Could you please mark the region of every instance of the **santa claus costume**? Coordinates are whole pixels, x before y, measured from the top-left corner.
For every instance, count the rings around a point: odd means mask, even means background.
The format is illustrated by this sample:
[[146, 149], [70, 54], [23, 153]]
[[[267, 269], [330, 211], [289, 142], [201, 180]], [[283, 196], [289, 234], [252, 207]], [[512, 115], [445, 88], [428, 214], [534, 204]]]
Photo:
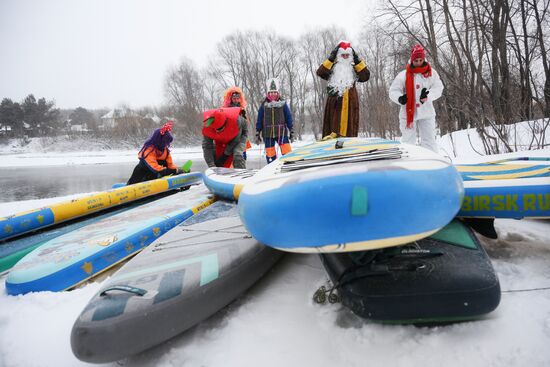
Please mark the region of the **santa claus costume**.
[[356, 82], [364, 82], [369, 79], [370, 73], [364, 61], [360, 60], [350, 43], [346, 41], [341, 41], [332, 51], [328, 58], [320, 65], [317, 71], [317, 75], [327, 81], [327, 99], [325, 107], [323, 123], [323, 137], [331, 136], [334, 137], [340, 136], [355, 137], [358, 135], [359, 123], [359, 102], [357, 90], [355, 86]]

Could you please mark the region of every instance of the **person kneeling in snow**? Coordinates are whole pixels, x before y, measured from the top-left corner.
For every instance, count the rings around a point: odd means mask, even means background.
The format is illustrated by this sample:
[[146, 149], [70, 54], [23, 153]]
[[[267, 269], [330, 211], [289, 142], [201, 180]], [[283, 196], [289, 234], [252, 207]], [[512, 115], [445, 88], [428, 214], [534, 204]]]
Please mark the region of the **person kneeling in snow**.
[[160, 128], [155, 129], [153, 133], [145, 142], [138, 154], [139, 163], [135, 167], [131, 176], [127, 183], [129, 185], [155, 179], [172, 174], [179, 174], [183, 172], [174, 165], [169, 148], [173, 138], [170, 132], [173, 126], [173, 122], [169, 121]]
[[400, 130], [402, 134], [402, 142], [415, 145], [417, 136], [416, 129], [418, 125], [421, 143], [420, 145], [435, 152], [438, 152], [435, 136], [435, 131], [436, 125], [435, 118], [436, 114], [432, 103], [441, 96], [443, 91], [443, 85], [438, 74], [426, 60], [425, 50], [419, 43], [412, 48], [410, 59], [406, 66], [406, 69], [400, 72], [392, 83], [389, 90], [389, 96], [392, 101], [401, 105], [399, 117], [400, 123]]
[[209, 167], [231, 167], [245, 169], [246, 165], [243, 155], [245, 149], [248, 133], [247, 121], [240, 115], [241, 109], [238, 107], [220, 108], [203, 112], [203, 126], [202, 131], [203, 137], [202, 146], [204, 159]]
[[258, 111], [256, 127], [256, 144], [260, 144], [262, 140], [262, 135], [265, 144], [266, 158], [268, 164], [277, 158], [275, 143], [279, 145], [282, 155], [289, 153], [292, 149], [289, 140], [294, 141], [293, 122], [292, 115], [288, 106], [285, 100], [280, 98], [277, 78], [272, 78], [267, 81], [267, 94]]

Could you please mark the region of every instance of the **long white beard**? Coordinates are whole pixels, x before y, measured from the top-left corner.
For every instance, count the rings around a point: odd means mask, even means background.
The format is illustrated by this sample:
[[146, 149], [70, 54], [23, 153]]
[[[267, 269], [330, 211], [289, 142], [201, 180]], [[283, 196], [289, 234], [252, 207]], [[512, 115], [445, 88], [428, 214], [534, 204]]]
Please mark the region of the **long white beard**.
[[353, 86], [357, 79], [355, 72], [351, 63], [351, 56], [347, 59], [339, 58], [338, 62], [335, 63], [332, 68], [332, 73], [328, 81], [328, 86], [332, 88], [335, 91], [337, 91], [339, 96], [343, 96], [344, 92]]

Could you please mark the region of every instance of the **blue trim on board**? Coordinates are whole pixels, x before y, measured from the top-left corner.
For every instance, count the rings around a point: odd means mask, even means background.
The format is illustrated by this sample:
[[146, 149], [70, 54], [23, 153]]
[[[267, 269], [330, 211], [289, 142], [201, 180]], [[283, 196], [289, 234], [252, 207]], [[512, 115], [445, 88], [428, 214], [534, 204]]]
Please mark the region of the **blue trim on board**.
[[192, 172], [194, 173], [189, 173], [177, 176], [163, 177], [168, 181], [169, 189], [173, 189], [182, 187], [188, 185], [198, 183], [203, 179], [203, 172]]
[[203, 181], [204, 183], [211, 192], [216, 195], [224, 199], [232, 201], [236, 200], [234, 193], [234, 188], [237, 183], [225, 183], [217, 181], [212, 179], [208, 176], [204, 174]]
[[0, 239], [11, 237], [23, 233], [31, 231], [54, 224], [55, 220], [54, 215], [50, 207], [46, 207], [23, 215], [11, 216], [6, 217], [6, 220], [2, 220], [0, 231]]
[[457, 216], [468, 217], [511, 218], [520, 219], [524, 217], [550, 217], [550, 185], [533, 185], [531, 186], [512, 186], [469, 188], [465, 188], [465, 193], [461, 208]]

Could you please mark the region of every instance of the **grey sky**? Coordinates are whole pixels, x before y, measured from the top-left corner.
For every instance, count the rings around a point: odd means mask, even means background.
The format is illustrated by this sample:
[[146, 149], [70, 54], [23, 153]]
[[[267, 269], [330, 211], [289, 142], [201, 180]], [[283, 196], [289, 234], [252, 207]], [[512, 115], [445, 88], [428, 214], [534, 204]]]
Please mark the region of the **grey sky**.
[[236, 30], [257, 30], [272, 29], [279, 34], [296, 38], [304, 31], [319, 26], [336, 25], [345, 28], [353, 42], [368, 12], [367, 5], [375, 0], [349, 0], [337, 2], [333, 0], [280, 0], [276, 1], [240, 0], [158, 0], [154, 1], [132, 0], [0, 0], [0, 99], [7, 97], [17, 102], [29, 94], [55, 100], [58, 107], [69, 108], [80, 106], [88, 108], [110, 107], [125, 103], [133, 107], [160, 105], [163, 101], [163, 79], [169, 66], [176, 64], [186, 55], [199, 66], [206, 64], [208, 56], [213, 54], [216, 44], [225, 36]]

